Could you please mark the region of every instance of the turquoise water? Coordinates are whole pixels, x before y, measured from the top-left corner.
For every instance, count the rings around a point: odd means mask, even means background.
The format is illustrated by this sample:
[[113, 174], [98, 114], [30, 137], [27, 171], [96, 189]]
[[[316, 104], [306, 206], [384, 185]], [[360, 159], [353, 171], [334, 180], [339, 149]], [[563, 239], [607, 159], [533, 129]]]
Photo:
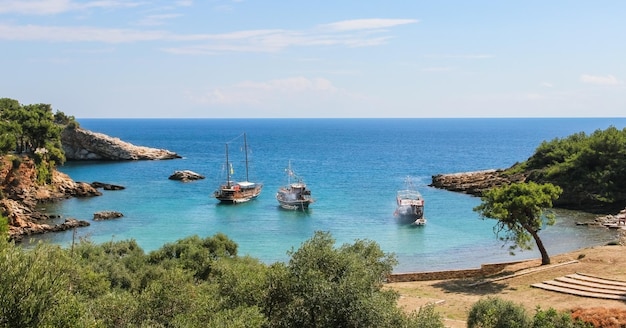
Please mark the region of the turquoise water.
[[[171, 150], [181, 155], [182, 159], [162, 161], [67, 163], [59, 169], [78, 181], [91, 182], [98, 181], [126, 186], [125, 190], [104, 192], [103, 196], [85, 199], [72, 199], [49, 205], [48, 212], [92, 222], [92, 226], [78, 229], [77, 236], [98, 242], [133, 239], [146, 251], [154, 250], [169, 242], [195, 234], [205, 237], [221, 231], [238, 243], [240, 255], [251, 255], [268, 263], [288, 260], [287, 252], [309, 238], [318, 230], [331, 232], [339, 244], [353, 242], [358, 239], [374, 240], [387, 252], [394, 252], [399, 260], [396, 272], [470, 268], [486, 263], [539, 257], [538, 252], [529, 250], [511, 257], [493, 232], [494, 221], [480, 219], [472, 209], [481, 202], [478, 198], [428, 187], [432, 175], [508, 167], [529, 157], [541, 142], [583, 131], [588, 133], [611, 126], [626, 127], [625, 118], [588, 119], [196, 119], [78, 119], [82, 127], [140, 145]], [[248, 136], [251, 180], [264, 183], [265, 187], [259, 198], [249, 203], [232, 206], [221, 205], [210, 196], [221, 181], [225, 142], [229, 141], [236, 176], [244, 171], [241, 138], [236, 138], [244, 132]], [[575, 226], [574, 222], [589, 218], [582, 213], [561, 211], [556, 225], [543, 229], [541, 233], [549, 253], [556, 254], [613, 240], [614, 232], [604, 229]], [[408, 175], [413, 176], [426, 201], [425, 213], [428, 223], [424, 226], [412, 226], [394, 220], [395, 193]], [[274, 196], [278, 187], [286, 182], [284, 171], [290, 160], [295, 171], [305, 179], [316, 201], [307, 213], [286, 211], [279, 208]], [[191, 170], [204, 175], [207, 179], [185, 183], [167, 179], [175, 170]], [[71, 244], [73, 235], [71, 231], [35, 237], [64, 245]], [[111, 210], [123, 212], [123, 219], [93, 222], [93, 212]]]

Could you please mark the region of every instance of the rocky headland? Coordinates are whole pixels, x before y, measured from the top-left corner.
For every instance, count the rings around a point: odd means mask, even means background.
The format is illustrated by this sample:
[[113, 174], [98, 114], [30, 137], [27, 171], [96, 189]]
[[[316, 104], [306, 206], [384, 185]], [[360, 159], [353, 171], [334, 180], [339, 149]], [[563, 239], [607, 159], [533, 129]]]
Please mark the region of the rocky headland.
[[[446, 174], [440, 174], [432, 176], [432, 182], [429, 186], [445, 190], [464, 193], [479, 197], [487, 190], [505, 185], [527, 181], [528, 176], [523, 173], [510, 174], [501, 169], [491, 169], [487, 170]], [[607, 214], [596, 217], [593, 221], [587, 222], [579, 222], [578, 225], [586, 225], [595, 226], [599, 225], [611, 228], [626, 228], [626, 209], [625, 209], [616, 214]], [[568, 206], [571, 196], [565, 193], [566, 202], [555, 202], [555, 207], [568, 208], [578, 210], [578, 208], [572, 208]], [[604, 213], [611, 213], [612, 207], [606, 209]]]
[[[99, 182], [88, 183], [74, 181], [67, 175], [55, 169], [51, 171], [52, 176], [51, 183], [41, 184], [37, 182], [37, 168], [34, 161], [30, 156], [13, 154], [0, 157], [0, 211], [8, 219], [9, 227], [9, 239], [16, 241], [22, 240], [25, 236], [50, 232], [67, 230], [90, 225], [89, 222], [72, 218], [62, 219], [45, 213], [45, 204], [74, 197], [91, 197], [103, 195], [98, 189], [113, 190], [121, 190], [125, 187]], [[66, 128], [62, 134], [62, 146], [68, 161], [104, 160], [115, 161], [138, 160], [160, 160], [182, 158], [177, 154], [168, 150], [137, 146], [113, 137], [79, 128]]]
[[61, 136], [63, 150], [68, 161], [89, 160], [110, 160], [114, 161], [137, 160], [160, 160], [182, 158], [179, 155], [169, 150], [138, 146], [104, 134], [94, 132], [77, 127], [64, 129]]
[[476, 196], [481, 196], [483, 192], [492, 188], [513, 183], [526, 181], [526, 175], [522, 174], [507, 174], [504, 170], [498, 169], [485, 170], [459, 173], [432, 175], [432, 182], [430, 186], [435, 188], [464, 193]]

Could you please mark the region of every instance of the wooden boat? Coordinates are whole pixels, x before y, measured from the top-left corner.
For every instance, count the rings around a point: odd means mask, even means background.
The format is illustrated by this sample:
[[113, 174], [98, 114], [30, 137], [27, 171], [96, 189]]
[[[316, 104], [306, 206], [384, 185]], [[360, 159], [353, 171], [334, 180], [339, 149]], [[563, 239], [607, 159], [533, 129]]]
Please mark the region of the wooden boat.
[[226, 182], [219, 187], [214, 193], [214, 197], [222, 203], [230, 204], [234, 204], [247, 202], [256, 198], [260, 195], [263, 187], [262, 183], [249, 182], [248, 153], [246, 135], [244, 132], [243, 136], [244, 142], [245, 164], [245, 171], [246, 177], [245, 181], [236, 182], [231, 180], [232, 176], [234, 173], [232, 163], [229, 162], [229, 152], [228, 143], [225, 144], [226, 154]]
[[[311, 192], [301, 178], [297, 176], [291, 167], [291, 163], [290, 161], [288, 167], [286, 170], [288, 181], [287, 185], [279, 188], [277, 193], [276, 198], [282, 208], [289, 210], [307, 210], [310, 204], [314, 203], [314, 200], [311, 195]], [[295, 178], [295, 182], [291, 181]]]
[[396, 196], [397, 207], [394, 215], [402, 219], [410, 221], [418, 225], [422, 225], [426, 223], [426, 219], [424, 216], [424, 200], [420, 192], [415, 187], [410, 177], [405, 180], [406, 185], [404, 190], [398, 190]]

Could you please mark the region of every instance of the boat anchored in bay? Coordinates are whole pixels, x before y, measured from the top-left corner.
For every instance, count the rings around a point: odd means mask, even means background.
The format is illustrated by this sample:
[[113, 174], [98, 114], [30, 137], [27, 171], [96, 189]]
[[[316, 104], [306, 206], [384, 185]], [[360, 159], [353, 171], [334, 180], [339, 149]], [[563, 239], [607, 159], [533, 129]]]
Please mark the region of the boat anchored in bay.
[[[286, 170], [288, 181], [287, 185], [279, 188], [277, 193], [276, 198], [279, 203], [281, 208], [289, 210], [307, 210], [314, 201], [311, 195], [311, 192], [301, 178], [297, 176], [291, 167], [291, 160]], [[295, 182], [291, 181], [295, 178]]]
[[411, 221], [417, 225], [423, 225], [427, 222], [424, 216], [424, 200], [420, 192], [415, 187], [410, 176], [405, 179], [405, 189], [398, 190], [396, 196], [397, 207], [394, 215], [404, 220]]
[[225, 166], [226, 174], [226, 182], [219, 187], [212, 195], [222, 203], [231, 204], [235, 204], [247, 202], [256, 198], [260, 195], [264, 184], [249, 181], [249, 168], [247, 142], [246, 135], [244, 132], [243, 134], [245, 159], [245, 181], [236, 182], [231, 180], [234, 173], [234, 170], [232, 164], [229, 160], [229, 152], [228, 143], [225, 144], [226, 154], [226, 162]]

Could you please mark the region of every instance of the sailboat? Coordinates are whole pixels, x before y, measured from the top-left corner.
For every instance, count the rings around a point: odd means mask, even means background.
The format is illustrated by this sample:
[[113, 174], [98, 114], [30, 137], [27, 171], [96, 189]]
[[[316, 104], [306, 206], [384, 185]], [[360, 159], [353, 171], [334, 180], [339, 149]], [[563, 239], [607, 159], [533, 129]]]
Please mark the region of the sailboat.
[[394, 215], [402, 219], [410, 220], [417, 225], [423, 225], [427, 222], [424, 216], [424, 200], [420, 192], [415, 187], [410, 176], [405, 179], [405, 189], [397, 190], [396, 197], [397, 207]]
[[231, 180], [234, 173], [232, 165], [229, 161], [229, 152], [228, 143], [225, 144], [226, 162], [226, 182], [219, 187], [214, 193], [214, 197], [222, 203], [231, 204], [235, 204], [247, 202], [256, 198], [260, 195], [263, 187], [263, 183], [250, 182], [248, 172], [248, 155], [246, 134], [244, 132], [243, 136], [244, 142], [245, 164], [245, 169], [246, 177], [245, 181], [240, 181], [236, 182]]
[[[297, 176], [291, 167], [291, 161], [289, 161], [288, 167], [286, 170], [288, 181], [287, 185], [279, 188], [277, 193], [276, 198], [282, 208], [289, 210], [307, 210], [310, 204], [314, 202], [314, 200], [311, 196], [311, 192], [301, 178]], [[292, 178], [295, 178], [296, 182], [292, 182]]]

